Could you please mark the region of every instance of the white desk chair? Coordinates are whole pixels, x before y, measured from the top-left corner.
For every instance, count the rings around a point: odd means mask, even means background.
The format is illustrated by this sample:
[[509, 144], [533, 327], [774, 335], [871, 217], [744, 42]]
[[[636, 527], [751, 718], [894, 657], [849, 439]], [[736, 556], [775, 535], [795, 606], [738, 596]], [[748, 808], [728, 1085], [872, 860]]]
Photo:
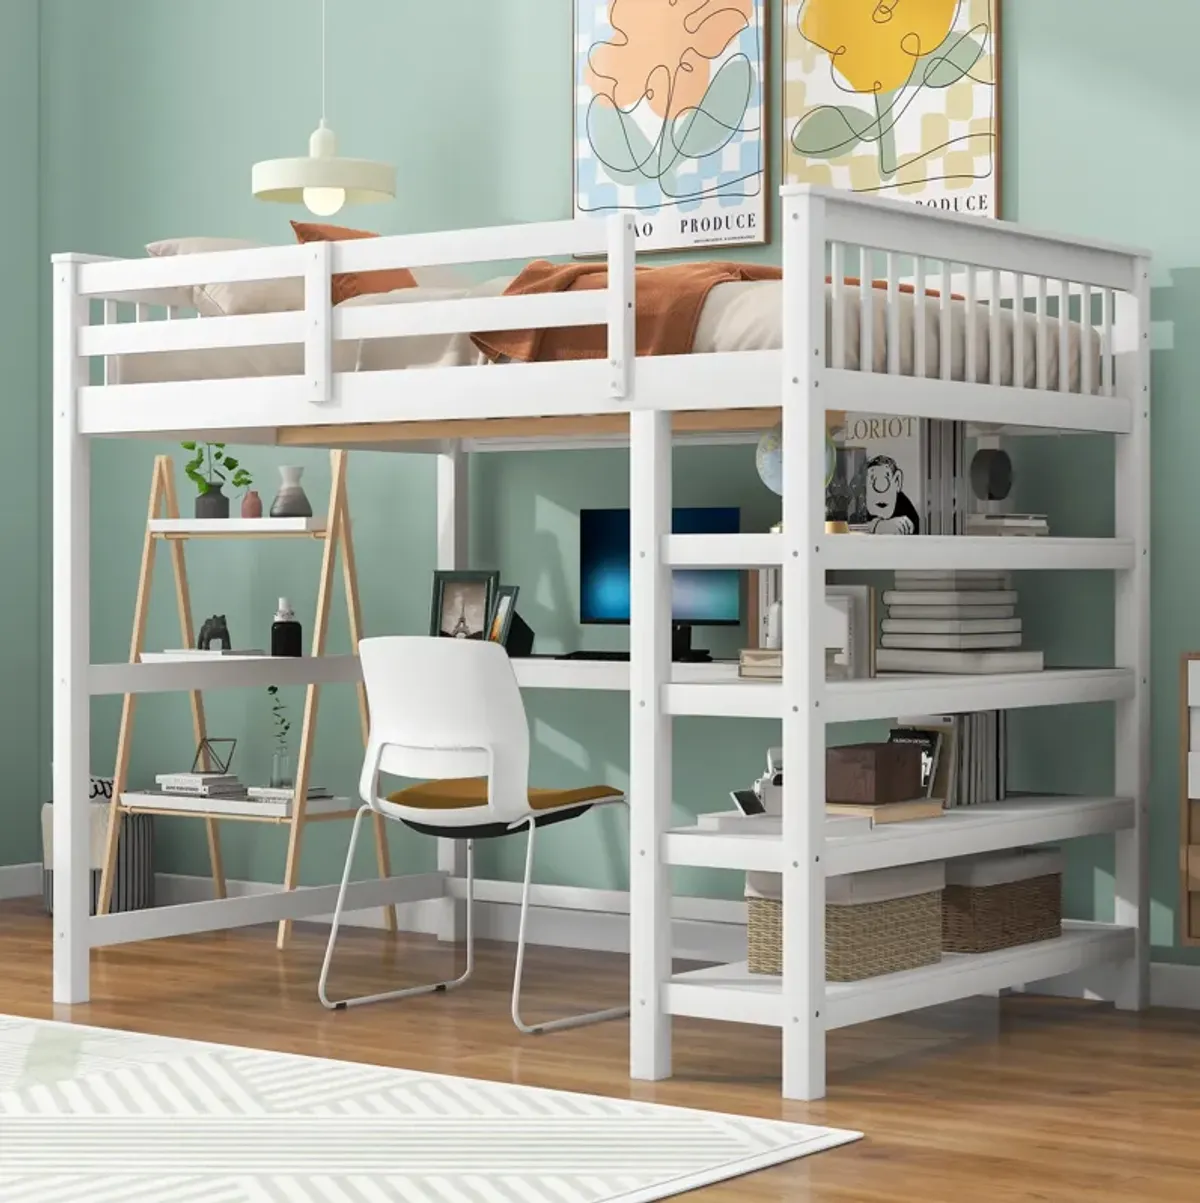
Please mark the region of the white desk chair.
[[[514, 1024], [524, 1033], [534, 1034], [628, 1016], [627, 1006], [528, 1025], [520, 1016], [520, 998], [536, 828], [578, 817], [594, 806], [627, 802], [622, 793], [604, 785], [568, 790], [531, 789], [528, 784], [529, 736], [523, 701], [506, 650], [492, 642], [425, 637], [364, 638], [358, 646], [372, 724], [360, 782], [363, 803], [353, 825], [342, 882], [318, 989], [320, 1001], [331, 1010], [453, 989], [468, 981], [474, 969], [474, 840], [504, 836], [525, 829], [528, 837], [511, 1011]], [[331, 1002], [327, 994], [327, 982], [362, 820], [371, 810], [420, 832], [467, 841], [467, 965], [457, 979]], [[384, 798], [379, 796], [379, 773], [424, 780]]]

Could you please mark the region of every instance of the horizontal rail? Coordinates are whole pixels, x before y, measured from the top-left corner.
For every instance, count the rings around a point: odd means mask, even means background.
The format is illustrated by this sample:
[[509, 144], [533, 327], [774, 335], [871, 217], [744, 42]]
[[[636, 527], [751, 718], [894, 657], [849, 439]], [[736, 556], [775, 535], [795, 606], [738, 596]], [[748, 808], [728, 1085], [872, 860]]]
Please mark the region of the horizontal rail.
[[[88, 945], [99, 947], [277, 922], [286, 919], [315, 919], [333, 915], [340, 886], [329, 885], [158, 907], [93, 917], [87, 921]], [[446, 875], [438, 871], [374, 880], [352, 882], [347, 888], [345, 911], [351, 912], [445, 896]]]
[[605, 325], [607, 321], [607, 293], [603, 290], [585, 292], [474, 298], [336, 308], [333, 312], [334, 339], [360, 339]]
[[307, 247], [298, 244], [291, 246], [277, 246], [171, 256], [119, 260], [83, 265], [78, 270], [78, 290], [80, 295], [111, 298], [148, 289], [175, 288], [213, 283], [251, 282], [303, 276], [312, 253]]
[[82, 356], [106, 356], [277, 345], [302, 342], [305, 336], [305, 315], [303, 311], [284, 312], [204, 318], [184, 321], [129, 322], [85, 327], [79, 331], [79, 351]]
[[446, 231], [337, 242], [333, 244], [333, 271], [338, 272], [358, 272], [401, 267], [411, 268], [580, 255], [603, 255], [608, 245], [608, 221], [580, 220], [543, 223], [529, 223], [455, 231]]

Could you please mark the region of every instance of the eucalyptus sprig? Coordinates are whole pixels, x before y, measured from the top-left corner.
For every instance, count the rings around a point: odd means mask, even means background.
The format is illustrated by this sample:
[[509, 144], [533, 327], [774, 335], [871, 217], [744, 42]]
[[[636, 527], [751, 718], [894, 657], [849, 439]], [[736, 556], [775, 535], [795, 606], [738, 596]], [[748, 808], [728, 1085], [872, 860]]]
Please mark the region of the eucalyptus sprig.
[[286, 752], [288, 744], [287, 739], [291, 724], [287, 716], [287, 708], [280, 695], [278, 686], [271, 685], [266, 689], [271, 700], [271, 709], [275, 727], [274, 736], [279, 752]]
[[196, 485], [199, 494], [204, 494], [227, 483], [236, 489], [246, 489], [254, 482], [251, 474], [243, 467], [238, 459], [226, 453], [224, 443], [200, 443], [193, 441], [181, 442], [182, 449], [192, 453], [192, 457], [184, 466], [185, 475]]

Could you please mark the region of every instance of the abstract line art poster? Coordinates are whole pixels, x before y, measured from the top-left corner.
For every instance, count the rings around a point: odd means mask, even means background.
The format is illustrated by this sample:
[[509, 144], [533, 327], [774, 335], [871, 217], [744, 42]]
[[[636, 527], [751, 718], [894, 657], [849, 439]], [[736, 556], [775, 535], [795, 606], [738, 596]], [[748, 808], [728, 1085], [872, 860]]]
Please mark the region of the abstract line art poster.
[[765, 117], [766, 0], [575, 0], [575, 95], [574, 217], [599, 219], [620, 211], [634, 215], [639, 251], [766, 242], [767, 224]]
[[998, 0], [788, 0], [785, 13], [784, 171], [787, 182], [819, 184], [914, 202], [953, 212], [998, 217]]

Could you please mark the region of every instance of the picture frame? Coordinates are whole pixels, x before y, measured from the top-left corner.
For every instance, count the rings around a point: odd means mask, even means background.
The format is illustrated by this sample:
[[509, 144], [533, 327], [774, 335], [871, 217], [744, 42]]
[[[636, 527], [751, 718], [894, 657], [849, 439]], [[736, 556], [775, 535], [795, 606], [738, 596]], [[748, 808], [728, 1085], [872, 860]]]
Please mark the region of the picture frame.
[[688, 6], [621, 4], [621, 0], [573, 0], [572, 122], [574, 131], [572, 173], [573, 215], [577, 221], [627, 212], [633, 219], [638, 253], [709, 247], [762, 245], [770, 242], [770, 35], [777, 0], [735, 0], [699, 15]]
[[507, 647], [509, 636], [513, 626], [513, 619], [516, 612], [516, 604], [520, 586], [501, 584], [497, 590], [493, 609], [488, 628], [488, 640]]
[[436, 570], [433, 576], [430, 622], [430, 635], [436, 637], [485, 640], [499, 587], [499, 572], [472, 570]]
[[[786, 184], [811, 183], [907, 201], [945, 212], [1000, 218], [1001, 0], [959, 0], [954, 4], [905, 5], [888, 10], [886, 21], [859, 21], [855, 6], [836, 0], [785, 0], [782, 176]], [[913, 46], [922, 48], [914, 60]]]

